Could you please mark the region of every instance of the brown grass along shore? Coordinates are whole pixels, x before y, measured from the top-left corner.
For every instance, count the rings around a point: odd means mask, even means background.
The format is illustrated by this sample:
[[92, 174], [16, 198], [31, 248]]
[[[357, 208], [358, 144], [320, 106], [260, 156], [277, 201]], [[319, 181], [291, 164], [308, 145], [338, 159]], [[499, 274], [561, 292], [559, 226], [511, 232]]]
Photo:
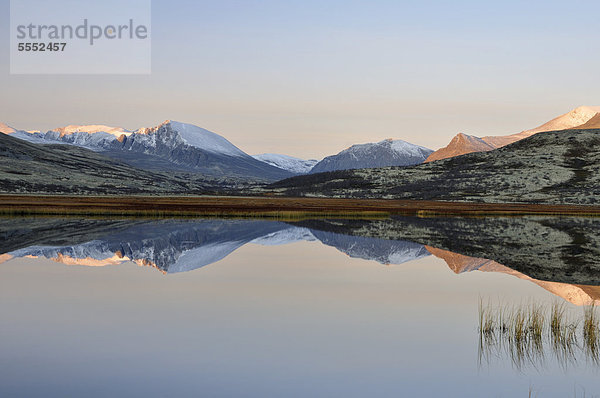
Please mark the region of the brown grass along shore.
[[159, 216], [221, 216], [291, 218], [311, 216], [378, 217], [393, 215], [442, 216], [460, 216], [547, 215], [600, 216], [600, 206], [502, 203], [474, 203], [402, 200], [351, 199], [271, 197], [179, 196], [76, 196], [0, 195], [0, 214], [9, 215], [56, 215]]

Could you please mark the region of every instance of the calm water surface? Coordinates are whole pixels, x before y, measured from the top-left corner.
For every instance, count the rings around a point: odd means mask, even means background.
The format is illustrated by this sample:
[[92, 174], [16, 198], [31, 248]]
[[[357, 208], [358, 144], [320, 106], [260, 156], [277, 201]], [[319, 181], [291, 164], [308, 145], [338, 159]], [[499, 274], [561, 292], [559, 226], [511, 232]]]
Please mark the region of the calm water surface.
[[[500, 352], [481, 363], [478, 348], [478, 307], [480, 298], [514, 305], [534, 300], [542, 304], [564, 301], [570, 314], [580, 315], [583, 306], [598, 301], [595, 265], [586, 256], [598, 249], [592, 232], [582, 234], [587, 238], [573, 246], [573, 221], [568, 219], [563, 230], [546, 220], [506, 220], [510, 234], [526, 236], [522, 248], [513, 242], [504, 250], [514, 254], [517, 271], [488, 257], [496, 252], [476, 240], [450, 249], [441, 236], [424, 232], [421, 220], [400, 220], [401, 228], [384, 221], [366, 222], [331, 220], [326, 223], [228, 220], [154, 221], [51, 219], [0, 219], [1, 252], [0, 277], [0, 397], [128, 396], [285, 397], [390, 396], [527, 397], [530, 389], [539, 397], [567, 397], [600, 395], [599, 367], [584, 356], [566, 366], [553, 358], [550, 350], [545, 361], [520, 368]], [[568, 266], [584, 264], [586, 273], [557, 274], [557, 281], [538, 279], [553, 272], [546, 258], [535, 278], [520, 271], [536, 266], [536, 253], [564, 253], [557, 258]], [[593, 231], [596, 221], [582, 220], [580, 231]], [[486, 225], [486, 230], [496, 237], [508, 228]], [[474, 233], [461, 223], [457, 228], [465, 234]], [[467, 256], [479, 249], [486, 257]], [[412, 237], [398, 240], [393, 231]], [[543, 236], [538, 243], [527, 234]], [[439, 225], [445, 235], [450, 224]], [[451, 243], [461, 238], [453, 233]]]

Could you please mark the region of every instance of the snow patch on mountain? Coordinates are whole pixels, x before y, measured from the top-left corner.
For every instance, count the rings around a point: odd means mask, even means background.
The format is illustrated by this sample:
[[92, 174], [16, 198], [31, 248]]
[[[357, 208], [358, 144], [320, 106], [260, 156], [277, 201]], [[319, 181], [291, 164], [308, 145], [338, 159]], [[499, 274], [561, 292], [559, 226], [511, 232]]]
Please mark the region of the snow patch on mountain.
[[170, 273], [177, 273], [190, 271], [219, 261], [223, 259], [246, 243], [245, 241], [233, 241], [229, 242], [219, 242], [205, 245], [189, 250], [183, 252], [179, 257], [175, 263], [169, 266], [168, 271]]
[[57, 128], [46, 132], [34, 131], [16, 131], [12, 136], [32, 143], [41, 144], [67, 144], [82, 147], [96, 151], [102, 150], [123, 135], [128, 136], [134, 133], [119, 127], [113, 127], [102, 125], [69, 125], [69, 126]]
[[0, 132], [6, 134], [11, 134], [16, 132], [17, 131], [13, 128], [5, 124], [0, 122]]
[[430, 149], [407, 142], [403, 140], [397, 140], [387, 139], [376, 144], [385, 146], [389, 143], [391, 149], [397, 153], [402, 156], [406, 155], [410, 155], [416, 157], [422, 157], [424, 152], [433, 152]]
[[79, 133], [85, 133], [92, 134], [99, 133], [108, 134], [116, 137], [120, 137], [122, 135], [129, 135], [133, 133], [128, 130], [124, 129], [120, 127], [112, 127], [104, 125], [67, 125], [69, 126], [57, 128], [51, 131], [60, 133], [60, 137], [67, 135]]
[[253, 155], [252, 157], [267, 164], [298, 174], [307, 174], [319, 161], [315, 159], [306, 160], [286, 155], [266, 153], [265, 154]]
[[249, 156], [226, 139], [220, 135], [194, 125], [173, 121], [168, 122], [173, 130], [179, 133], [186, 144], [214, 153], [242, 157]]

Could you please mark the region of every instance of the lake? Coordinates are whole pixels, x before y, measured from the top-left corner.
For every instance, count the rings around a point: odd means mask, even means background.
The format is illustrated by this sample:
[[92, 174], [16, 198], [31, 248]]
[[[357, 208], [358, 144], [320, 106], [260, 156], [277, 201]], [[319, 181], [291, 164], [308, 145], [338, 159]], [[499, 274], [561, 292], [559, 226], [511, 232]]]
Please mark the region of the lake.
[[[26, 397], [155, 397], [173, 396], [208, 397], [360, 397], [369, 396], [518, 397], [570, 397], [600, 394], [598, 358], [583, 335], [583, 312], [592, 304], [600, 304], [600, 218], [550, 217], [444, 218], [393, 217], [385, 219], [327, 219], [278, 221], [242, 219], [102, 219], [101, 218], [0, 218], [0, 397]], [[542, 309], [549, 320], [552, 305], [560, 304], [577, 329], [571, 353], [565, 358], [553, 345], [550, 332], [545, 330], [542, 345], [529, 344], [517, 359], [508, 336], [504, 342], [500, 331], [492, 340], [482, 338], [481, 307], [511, 312], [534, 305]]]

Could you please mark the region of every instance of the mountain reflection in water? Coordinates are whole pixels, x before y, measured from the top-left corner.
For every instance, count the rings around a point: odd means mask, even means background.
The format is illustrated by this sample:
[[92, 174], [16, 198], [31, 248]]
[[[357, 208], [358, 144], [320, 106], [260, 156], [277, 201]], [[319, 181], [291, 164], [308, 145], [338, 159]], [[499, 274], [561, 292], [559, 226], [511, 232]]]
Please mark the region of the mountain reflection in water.
[[125, 220], [33, 218], [0, 218], [0, 263], [16, 258], [47, 258], [67, 265], [100, 266], [116, 265], [130, 261], [142, 266], [153, 267], [165, 274], [190, 271], [219, 261], [246, 244], [281, 245], [302, 241], [316, 241], [335, 248], [353, 258], [377, 261], [382, 264], [401, 264], [431, 255], [442, 258], [456, 274], [474, 271], [503, 273], [527, 280], [576, 305], [600, 304], [599, 220], [592, 218], [519, 217], [515, 218], [436, 218], [395, 217], [384, 220], [309, 220], [288, 222], [256, 220], [203, 219], [185, 220]]

